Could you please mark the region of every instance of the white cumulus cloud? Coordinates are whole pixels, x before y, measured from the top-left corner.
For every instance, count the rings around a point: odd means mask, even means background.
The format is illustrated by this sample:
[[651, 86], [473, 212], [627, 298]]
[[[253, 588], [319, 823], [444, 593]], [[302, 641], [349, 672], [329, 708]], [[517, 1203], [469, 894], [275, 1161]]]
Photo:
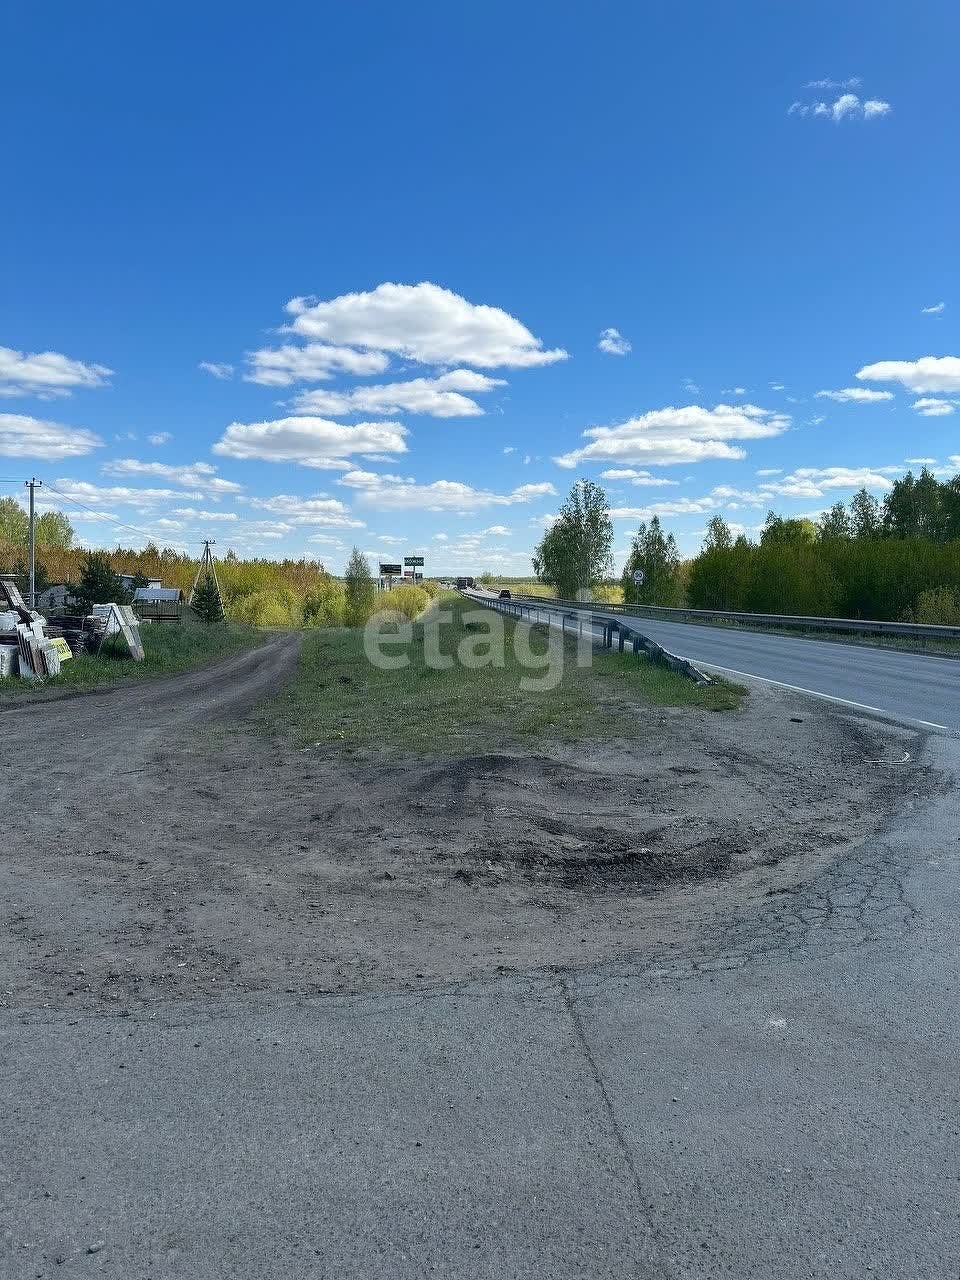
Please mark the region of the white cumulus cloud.
[[388, 415], [403, 412], [441, 417], [479, 416], [484, 413], [483, 407], [463, 392], [482, 393], [507, 384], [503, 381], [469, 369], [456, 369], [434, 378], [419, 378], [392, 384], [360, 386], [348, 391], [314, 390], [303, 392], [294, 401], [295, 412], [342, 415], [356, 412]]
[[839, 403], [873, 403], [893, 399], [893, 393], [886, 391], [879, 391], [871, 389], [854, 387], [835, 390], [821, 390], [816, 393], [816, 397], [829, 399]]
[[189, 488], [201, 488], [215, 496], [241, 493], [244, 488], [241, 484], [223, 479], [217, 473], [217, 469], [209, 463], [201, 462], [179, 465], [174, 465], [128, 458], [107, 461], [101, 468], [103, 473], [114, 477], [133, 476], [152, 476], [161, 478]]
[[626, 338], [613, 326], [602, 330], [597, 346], [600, 351], [616, 356], [624, 356], [632, 350], [632, 343]]
[[932, 305], [921, 309], [921, 314], [932, 315], [938, 315], [943, 313], [945, 309], [945, 303], [942, 301]]
[[877, 362], [863, 367], [856, 374], [857, 379], [865, 381], [896, 381], [915, 393], [945, 392], [960, 391], [960, 357], [952, 356], [935, 357], [925, 356], [913, 361], [894, 360]]
[[308, 343], [303, 346], [287, 344], [279, 348], [264, 348], [247, 354], [249, 369], [243, 376], [246, 381], [267, 386], [287, 386], [297, 382], [313, 382], [330, 380], [336, 373], [364, 376], [385, 372], [390, 359], [379, 351], [358, 351], [351, 348], [321, 343]]
[[113, 371], [101, 364], [88, 364], [55, 352], [48, 352], [29, 354], [0, 346], [0, 396], [9, 397], [30, 395], [45, 399], [70, 395], [75, 388], [98, 388], [106, 385]]
[[169, 442], [172, 438], [171, 432], [166, 431], [162, 431], [149, 434], [147, 438], [149, 443], [156, 446], [162, 446]]
[[427, 365], [469, 365], [485, 368], [547, 365], [568, 357], [562, 349], [545, 350], [542, 343], [521, 322], [500, 308], [472, 303], [460, 296], [429, 281], [414, 285], [383, 283], [371, 291], [347, 294], [325, 301], [301, 297], [292, 299], [285, 308], [292, 317], [291, 330], [305, 339], [360, 348], [367, 351], [395, 354]]
[[90, 431], [36, 418], [26, 415], [0, 413], [0, 455], [55, 460], [85, 455], [102, 444], [102, 440]]
[[801, 117], [822, 118], [829, 119], [837, 123], [850, 119], [871, 120], [886, 116], [892, 109], [890, 102], [874, 98], [863, 100], [848, 89], [859, 86], [859, 80], [851, 80], [842, 84], [828, 81], [813, 82], [807, 87], [836, 88], [847, 87], [847, 91], [841, 93], [831, 102], [820, 100], [804, 101], [794, 101], [788, 109], [788, 114]]
[[869, 489], [890, 488], [892, 483], [888, 476], [899, 474], [901, 469], [897, 467], [834, 467], [823, 468], [799, 468], [775, 482], [765, 483], [759, 487], [764, 494], [792, 497], [817, 498], [823, 496], [824, 491], [843, 489], [855, 490], [864, 487]]
[[341, 501], [320, 495], [307, 498], [294, 495], [279, 494], [264, 499], [258, 498], [251, 499], [251, 506], [281, 516], [293, 525], [314, 525], [344, 528], [365, 528], [364, 522], [353, 519], [347, 506]]
[[218, 380], [227, 380], [233, 377], [234, 371], [234, 366], [229, 363], [201, 361], [198, 366], [200, 370], [206, 372]]
[[585, 461], [671, 465], [713, 459], [740, 459], [746, 455], [742, 448], [728, 442], [734, 440], [765, 438], [781, 434], [789, 425], [790, 417], [749, 404], [738, 406], [718, 405], [713, 410], [691, 405], [679, 408], [670, 407], [648, 412], [619, 425], [592, 427], [582, 434], [591, 443], [553, 459], [559, 465], [570, 469]]
[[613, 481], [630, 481], [633, 485], [643, 487], [658, 487], [675, 486], [680, 482], [655, 476], [648, 471], [629, 468], [614, 468], [606, 470], [601, 473], [601, 478]]
[[338, 482], [357, 491], [359, 500], [382, 510], [409, 509], [466, 513], [492, 506], [502, 506], [528, 502], [544, 496], [556, 496], [556, 489], [548, 482], [521, 486], [504, 495], [475, 488], [462, 482], [439, 480], [425, 485], [402, 477], [357, 470], [348, 472]]
[[179, 517], [186, 518], [201, 519], [205, 521], [236, 522], [240, 519], [235, 512], [221, 512], [198, 509], [194, 507], [186, 507], [184, 508], [175, 508], [173, 514]]
[[198, 500], [204, 496], [200, 491], [188, 492], [167, 488], [137, 488], [125, 486], [99, 486], [89, 482], [63, 478], [55, 480], [51, 489], [67, 498], [91, 507], [103, 507], [108, 511], [118, 505], [145, 507], [160, 505], [166, 507], [171, 501]]
[[401, 424], [393, 422], [365, 422], [354, 425], [345, 425], [317, 417], [301, 416], [254, 423], [232, 423], [213, 447], [214, 453], [243, 460], [294, 461], [306, 466], [322, 468], [347, 468], [350, 456], [374, 457], [404, 453], [407, 449], [406, 441], [407, 431]]
[[938, 398], [918, 398], [911, 407], [922, 416], [930, 417], [947, 416], [955, 412], [955, 402]]

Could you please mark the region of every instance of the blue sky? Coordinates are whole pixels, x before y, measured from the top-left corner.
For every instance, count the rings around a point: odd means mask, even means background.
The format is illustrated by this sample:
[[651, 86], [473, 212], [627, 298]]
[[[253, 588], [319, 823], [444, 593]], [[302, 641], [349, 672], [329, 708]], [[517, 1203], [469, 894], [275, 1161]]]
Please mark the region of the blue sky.
[[960, 9], [953, 3], [834, 3], [483, 3], [23, 5], [0, 19], [0, 97], [6, 122], [0, 219], [0, 491], [35, 473], [87, 543], [196, 547], [205, 535], [246, 554], [310, 554], [339, 571], [352, 543], [383, 559], [424, 550], [428, 571], [529, 571], [529, 552], [574, 479], [584, 474], [608, 488], [621, 558], [636, 523], [656, 512], [691, 553], [712, 513], [752, 531], [767, 512], [816, 513], [864, 483], [877, 493], [914, 458], [960, 470], [960, 297], [957, 244]]

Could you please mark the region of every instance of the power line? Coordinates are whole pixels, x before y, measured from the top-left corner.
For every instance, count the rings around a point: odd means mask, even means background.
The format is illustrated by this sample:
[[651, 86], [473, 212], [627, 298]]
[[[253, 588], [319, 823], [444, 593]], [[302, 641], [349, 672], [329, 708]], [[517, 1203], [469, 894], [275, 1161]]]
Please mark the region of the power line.
[[[151, 542], [157, 540], [157, 532], [147, 530], [123, 521], [111, 513], [89, 507], [72, 496], [64, 494], [48, 484], [46, 487], [48, 492], [100, 519], [106, 519], [115, 527], [123, 528], [137, 533], [145, 537]], [[202, 532], [195, 530], [181, 531], [181, 535], [194, 537], [199, 541], [203, 541]]]

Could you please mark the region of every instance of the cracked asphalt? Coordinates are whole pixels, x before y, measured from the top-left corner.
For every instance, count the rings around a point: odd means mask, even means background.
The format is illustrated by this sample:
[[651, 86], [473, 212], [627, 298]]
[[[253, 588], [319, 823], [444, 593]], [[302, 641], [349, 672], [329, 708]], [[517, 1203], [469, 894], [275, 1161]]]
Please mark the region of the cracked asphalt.
[[[795, 889], [771, 893], [764, 907], [718, 921], [662, 963], [619, 962], [385, 995], [176, 1002], [122, 1016], [4, 1011], [0, 1017], [3, 1123], [0, 1127], [1, 1275], [13, 1278], [61, 1276], [148, 1277], [575, 1277], [947, 1277], [960, 1275], [960, 811], [956, 786], [897, 817], [884, 831]], [[928, 762], [960, 781], [960, 741], [931, 735]]]

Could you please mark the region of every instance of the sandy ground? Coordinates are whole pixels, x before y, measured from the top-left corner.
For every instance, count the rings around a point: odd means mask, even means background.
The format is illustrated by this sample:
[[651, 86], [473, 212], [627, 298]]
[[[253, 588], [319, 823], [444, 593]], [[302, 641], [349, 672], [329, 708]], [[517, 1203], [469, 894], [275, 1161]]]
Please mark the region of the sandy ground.
[[15, 1007], [135, 1009], [159, 1001], [264, 992], [308, 994], [442, 984], [496, 971], [590, 964], [597, 959], [672, 956], [735, 912], [759, 911], [850, 855], [893, 813], [941, 787], [940, 777], [916, 762], [924, 740], [919, 732], [886, 726], [797, 695], [757, 688], [738, 714], [639, 709], [636, 740], [550, 747], [531, 757], [488, 743], [485, 753], [458, 759], [383, 762], [266, 740], [243, 721], [244, 713], [288, 675], [297, 654], [293, 637], [267, 650], [237, 655], [216, 667], [138, 688], [0, 709], [3, 845], [0, 863], [0, 1003]]

